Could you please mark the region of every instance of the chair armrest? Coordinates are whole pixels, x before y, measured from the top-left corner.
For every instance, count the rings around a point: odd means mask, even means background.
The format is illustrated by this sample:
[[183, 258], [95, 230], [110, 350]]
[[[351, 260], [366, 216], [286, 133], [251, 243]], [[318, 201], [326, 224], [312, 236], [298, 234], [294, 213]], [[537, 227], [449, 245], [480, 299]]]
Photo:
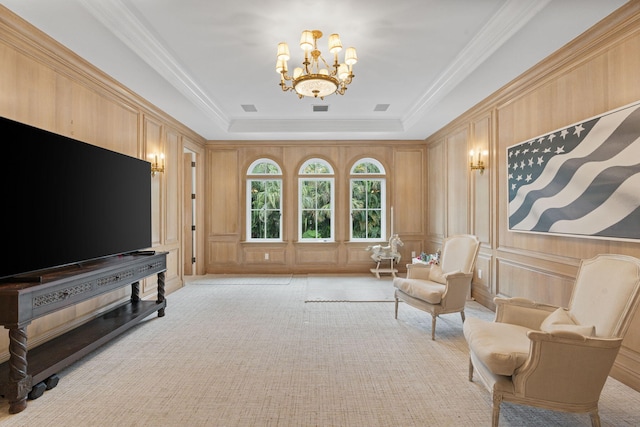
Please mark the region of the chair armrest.
[[461, 289], [465, 296], [468, 292], [473, 277], [473, 273], [453, 272], [442, 275], [446, 281], [446, 290], [443, 299], [448, 294], [452, 293], [455, 290]]
[[530, 329], [539, 330], [542, 323], [549, 314], [559, 307], [546, 304], [538, 303], [529, 299], [523, 298], [505, 298], [497, 297], [493, 299], [496, 306], [496, 314], [495, 321], [499, 322], [512, 324], [526, 327]]
[[587, 337], [569, 332], [548, 333], [530, 330], [527, 335], [531, 341], [530, 352], [527, 360], [512, 376], [516, 395], [531, 398], [577, 405], [597, 402], [621, 346], [622, 338], [603, 338]]
[[431, 265], [421, 264], [407, 264], [407, 279], [419, 279], [428, 280], [430, 272]]
[[445, 277], [447, 281], [448, 282], [455, 279], [459, 279], [463, 278], [465, 279], [469, 279], [473, 277], [473, 273], [466, 273], [459, 271], [455, 271], [457, 272], [452, 272], [444, 274], [443, 277]]
[[463, 310], [467, 299], [470, 295], [470, 291], [471, 281], [473, 277], [473, 273], [453, 272], [444, 275], [446, 282], [446, 289], [442, 296], [441, 304], [446, 310], [455, 307], [459, 307]]

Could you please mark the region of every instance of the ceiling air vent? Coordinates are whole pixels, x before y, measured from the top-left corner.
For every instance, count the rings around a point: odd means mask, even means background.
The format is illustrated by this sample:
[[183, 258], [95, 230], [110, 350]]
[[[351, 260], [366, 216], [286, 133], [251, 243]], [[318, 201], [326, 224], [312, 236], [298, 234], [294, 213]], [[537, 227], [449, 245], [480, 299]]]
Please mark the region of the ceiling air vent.
[[329, 105], [313, 105], [313, 112], [328, 112]]
[[390, 104], [377, 104], [374, 109], [374, 111], [378, 111], [383, 112], [387, 110], [389, 108]]
[[257, 108], [252, 104], [244, 104], [240, 106], [242, 107], [242, 109], [246, 112], [257, 112]]

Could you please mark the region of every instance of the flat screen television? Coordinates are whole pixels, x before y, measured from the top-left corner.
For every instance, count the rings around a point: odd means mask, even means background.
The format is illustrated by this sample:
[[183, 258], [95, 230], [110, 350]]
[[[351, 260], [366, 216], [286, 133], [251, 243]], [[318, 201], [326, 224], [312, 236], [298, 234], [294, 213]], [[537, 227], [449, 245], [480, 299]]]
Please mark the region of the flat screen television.
[[151, 246], [151, 175], [149, 162], [85, 143], [24, 124], [0, 117], [1, 150], [3, 161], [0, 167], [0, 199], [2, 206], [0, 238], [4, 252], [0, 257], [0, 279], [7, 281], [15, 276], [37, 278], [40, 271], [146, 249]]

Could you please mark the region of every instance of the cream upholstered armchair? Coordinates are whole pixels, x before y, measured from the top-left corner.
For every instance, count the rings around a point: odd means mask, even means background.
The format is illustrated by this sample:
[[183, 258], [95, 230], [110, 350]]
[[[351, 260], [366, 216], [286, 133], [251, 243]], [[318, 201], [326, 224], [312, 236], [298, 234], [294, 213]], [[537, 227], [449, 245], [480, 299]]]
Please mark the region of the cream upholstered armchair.
[[469, 380], [473, 380], [474, 370], [491, 393], [493, 402], [492, 426], [498, 426], [501, 401], [569, 412], [590, 412], [592, 426], [599, 426], [598, 401], [638, 302], [640, 285], [640, 259], [621, 255], [599, 255], [591, 259], [582, 261], [574, 287], [568, 309], [538, 303], [522, 298], [496, 298], [496, 315], [493, 323], [470, 317], [462, 327], [470, 349]]
[[464, 323], [465, 319], [464, 309], [466, 301], [469, 294], [473, 271], [479, 248], [479, 240], [474, 235], [457, 235], [446, 238], [443, 242], [439, 265], [408, 264], [407, 278], [395, 278], [393, 282], [395, 288], [395, 316], [397, 320], [399, 299], [416, 308], [431, 313], [432, 317], [432, 340], [435, 340], [436, 319], [438, 315], [459, 312]]

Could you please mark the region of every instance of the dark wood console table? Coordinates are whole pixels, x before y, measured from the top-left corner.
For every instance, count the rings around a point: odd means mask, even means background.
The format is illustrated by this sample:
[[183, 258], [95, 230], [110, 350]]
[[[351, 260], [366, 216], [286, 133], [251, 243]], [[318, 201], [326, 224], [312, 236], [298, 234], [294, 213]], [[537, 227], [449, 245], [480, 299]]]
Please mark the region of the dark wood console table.
[[[62, 369], [139, 323], [146, 317], [157, 311], [160, 318], [164, 315], [166, 305], [164, 285], [166, 266], [166, 253], [155, 253], [151, 252], [111, 257], [43, 272], [36, 279], [17, 278], [15, 282], [0, 284], [0, 322], [9, 332], [9, 360], [0, 365], [0, 395], [4, 395], [9, 401], [9, 413], [19, 413], [27, 407], [27, 398], [37, 386], [44, 388], [44, 383]], [[118, 306], [106, 313], [66, 333], [29, 350], [27, 355], [27, 326], [32, 320], [128, 285], [132, 288], [130, 301]], [[139, 294], [139, 280], [157, 273], [158, 288], [157, 301], [141, 300]]]

